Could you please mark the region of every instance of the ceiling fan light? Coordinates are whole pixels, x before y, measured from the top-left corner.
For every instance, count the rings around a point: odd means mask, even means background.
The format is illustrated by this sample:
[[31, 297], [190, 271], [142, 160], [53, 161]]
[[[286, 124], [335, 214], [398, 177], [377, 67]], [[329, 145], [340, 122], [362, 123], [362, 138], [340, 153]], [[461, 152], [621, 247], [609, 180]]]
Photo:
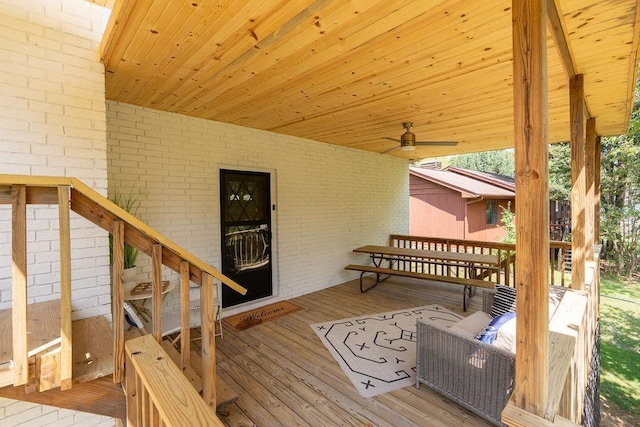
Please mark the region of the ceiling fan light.
[[404, 145], [399, 148], [403, 151], [411, 151], [415, 150], [415, 146], [413, 145]]

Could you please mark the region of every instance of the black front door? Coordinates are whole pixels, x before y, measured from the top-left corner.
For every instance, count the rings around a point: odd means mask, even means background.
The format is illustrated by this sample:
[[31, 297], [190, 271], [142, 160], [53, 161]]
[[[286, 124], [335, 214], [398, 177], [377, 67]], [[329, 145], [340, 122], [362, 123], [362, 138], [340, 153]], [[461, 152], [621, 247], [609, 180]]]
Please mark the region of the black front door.
[[244, 296], [225, 286], [222, 286], [222, 306], [227, 307], [254, 300], [272, 295], [271, 226], [270, 174], [266, 173], [220, 170], [222, 273], [240, 284], [249, 291]]

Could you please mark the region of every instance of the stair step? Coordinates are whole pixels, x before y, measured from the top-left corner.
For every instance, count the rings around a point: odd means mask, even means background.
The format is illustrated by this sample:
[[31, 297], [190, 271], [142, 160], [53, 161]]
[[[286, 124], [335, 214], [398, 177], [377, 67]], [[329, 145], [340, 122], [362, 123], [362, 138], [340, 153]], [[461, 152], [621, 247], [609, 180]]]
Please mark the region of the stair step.
[[[60, 300], [53, 300], [45, 302], [31, 304], [27, 306], [28, 332], [28, 337], [27, 349], [30, 355], [35, 351], [41, 351], [46, 349], [60, 337]], [[12, 309], [0, 310], [0, 366], [10, 362], [13, 358], [12, 341]]]
[[[239, 396], [220, 376], [216, 375], [216, 411], [218, 415], [223, 416], [229, 415], [230, 407], [238, 400]], [[190, 359], [191, 361], [191, 365], [196, 373], [202, 377], [202, 359], [200, 354], [195, 351], [191, 351]]]
[[[233, 404], [238, 400], [238, 396], [227, 383], [217, 376], [216, 379], [216, 412], [221, 416], [225, 416], [229, 414], [229, 406]], [[190, 365], [185, 374], [200, 394], [202, 390], [202, 359], [200, 354], [195, 351], [191, 351], [190, 356]], [[171, 342], [170, 337], [162, 341], [162, 346], [178, 367], [181, 362], [180, 353]]]
[[[193, 368], [187, 367], [183, 372], [194, 388], [198, 393], [202, 393], [202, 382], [201, 375], [195, 372]], [[181, 356], [177, 349], [167, 340], [163, 340], [161, 344], [164, 349], [175, 364], [180, 368], [181, 362]]]
[[[60, 344], [60, 300], [43, 302], [27, 305], [28, 332], [29, 376], [30, 380], [25, 391], [46, 391], [60, 386], [59, 368]], [[103, 316], [72, 321], [73, 346], [72, 350], [73, 376], [74, 385], [112, 374], [113, 368], [111, 329]], [[0, 387], [14, 384], [11, 362], [13, 357], [12, 342], [12, 328], [11, 309], [0, 311]]]
[[[27, 308], [27, 330], [28, 334], [27, 347], [29, 358], [29, 375], [31, 387], [26, 390], [35, 390], [35, 383], [36, 355], [51, 354], [60, 343], [60, 300], [52, 300], [44, 302], [29, 304]], [[12, 309], [0, 310], [0, 365], [3, 373], [0, 377], [0, 387], [13, 384], [13, 346]], [[55, 364], [55, 356], [51, 356], [54, 362]]]
[[106, 319], [102, 316], [98, 316], [79, 320], [72, 322], [73, 330], [73, 381], [79, 383], [110, 375], [113, 373], [113, 342], [111, 329]]

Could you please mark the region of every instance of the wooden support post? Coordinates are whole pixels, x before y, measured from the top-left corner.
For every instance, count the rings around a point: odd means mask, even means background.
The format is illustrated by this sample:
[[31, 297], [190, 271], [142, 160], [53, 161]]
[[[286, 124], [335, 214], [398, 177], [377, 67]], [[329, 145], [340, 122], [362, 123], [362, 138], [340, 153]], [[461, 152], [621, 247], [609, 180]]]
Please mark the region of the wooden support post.
[[124, 222], [119, 220], [113, 221], [112, 236], [112, 308], [113, 330], [113, 383], [118, 384], [124, 380], [125, 358], [124, 319]]
[[27, 259], [26, 236], [26, 185], [12, 185], [12, 336], [14, 371], [14, 386], [26, 384], [28, 380], [29, 369], [28, 354], [27, 321]]
[[585, 149], [586, 153], [585, 162], [585, 172], [586, 194], [585, 206], [586, 210], [585, 241], [585, 257], [587, 261], [594, 261], [595, 229], [595, 217], [596, 213], [594, 208], [595, 204], [595, 177], [597, 172], [595, 168], [596, 164], [596, 157], [599, 157], [600, 153], [596, 151], [596, 133], [595, 129], [596, 123], [596, 118], [589, 118], [586, 124], [586, 140]]
[[215, 329], [214, 306], [214, 286], [213, 277], [204, 271], [202, 273], [202, 283], [200, 291], [201, 321], [201, 330], [202, 340], [201, 344], [202, 352], [202, 362], [203, 398], [206, 403], [214, 409], [216, 405], [216, 384], [215, 349]]
[[191, 324], [190, 319], [190, 294], [189, 290], [190, 278], [189, 270], [190, 266], [189, 262], [183, 260], [180, 263], [180, 286], [181, 314], [181, 368], [183, 372], [190, 366], [190, 328]]
[[572, 178], [571, 207], [572, 228], [571, 233], [572, 248], [571, 289], [584, 290], [585, 282], [585, 180], [585, 131], [584, 108], [584, 77], [580, 74], [570, 78], [570, 105], [571, 127], [571, 174]]
[[153, 334], [159, 344], [162, 340], [162, 260], [162, 245], [158, 244], [154, 244], [152, 248], [152, 308], [153, 330]]
[[600, 227], [601, 189], [601, 137], [596, 135], [594, 151], [596, 154], [594, 164], [594, 244], [600, 244]]
[[72, 387], [72, 368], [73, 364], [72, 355], [72, 318], [71, 263], [70, 220], [70, 188], [67, 186], [58, 186], [59, 235], [60, 241], [60, 275], [61, 331], [60, 366], [60, 386], [63, 391]]
[[539, 416], [543, 416], [548, 396], [548, 292], [549, 216], [547, 110], [547, 21], [546, 0], [513, 0], [514, 108], [515, 173], [516, 193], [516, 271], [517, 308], [518, 312], [515, 381], [515, 390], [512, 398], [516, 406]]

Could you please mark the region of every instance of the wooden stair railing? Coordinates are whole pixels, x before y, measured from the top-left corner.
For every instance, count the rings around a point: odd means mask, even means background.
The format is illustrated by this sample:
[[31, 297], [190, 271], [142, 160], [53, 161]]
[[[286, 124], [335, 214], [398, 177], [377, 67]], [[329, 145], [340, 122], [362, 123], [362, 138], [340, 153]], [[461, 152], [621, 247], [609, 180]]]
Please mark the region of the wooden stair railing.
[[[71, 259], [70, 248], [71, 236], [69, 210], [75, 212], [113, 235], [114, 259], [112, 270], [113, 367], [113, 383], [122, 383], [125, 375], [124, 296], [122, 251], [126, 242], [152, 258], [152, 309], [153, 335], [158, 343], [162, 339], [161, 274], [163, 265], [180, 274], [182, 352], [181, 369], [185, 369], [189, 364], [189, 341], [190, 328], [188, 291], [190, 281], [201, 286], [201, 302], [203, 396], [205, 405], [215, 408], [215, 355], [214, 278], [242, 294], [246, 294], [246, 289], [165, 237], [75, 178], [14, 175], [0, 175], [0, 204], [12, 205], [12, 330], [14, 386], [28, 383], [29, 374], [29, 359], [27, 343], [27, 289], [26, 208], [27, 204], [58, 205], [60, 229], [60, 278], [61, 282], [60, 301], [61, 324], [60, 329], [60, 386], [62, 390], [70, 388], [72, 383], [72, 338], [71, 315], [72, 305], [71, 282]], [[163, 393], [160, 389], [152, 393]]]
[[157, 425], [170, 426], [192, 425], [205, 426], [221, 426], [225, 425], [217, 418], [214, 410], [206, 404], [179, 369], [168, 356], [159, 343], [149, 335], [127, 341], [126, 346], [127, 365], [132, 366], [127, 371], [127, 384], [133, 385], [127, 395], [127, 422], [135, 426], [153, 426]]

